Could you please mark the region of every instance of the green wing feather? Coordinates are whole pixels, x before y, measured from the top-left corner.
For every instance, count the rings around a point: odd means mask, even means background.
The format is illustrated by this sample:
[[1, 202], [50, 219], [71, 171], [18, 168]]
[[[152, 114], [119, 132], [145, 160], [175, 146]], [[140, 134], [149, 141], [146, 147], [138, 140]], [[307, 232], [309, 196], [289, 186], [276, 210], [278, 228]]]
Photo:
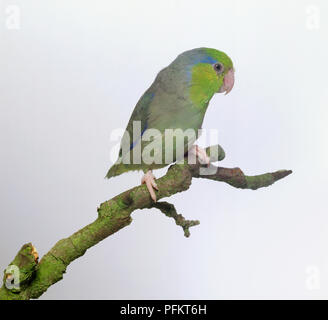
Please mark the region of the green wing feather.
[[[128, 134], [128, 137], [133, 138], [133, 121], [140, 121], [141, 125], [141, 130], [143, 130], [147, 125], [149, 114], [149, 108], [154, 95], [152, 88], [151, 86], [143, 95], [139, 100], [134, 110], [133, 111], [124, 134]], [[123, 145], [123, 138], [122, 140], [119, 152], [119, 157], [117, 161], [109, 170], [106, 175], [107, 178], [113, 177], [121, 174], [127, 171], [141, 169], [137, 167], [133, 169], [133, 165], [120, 163], [123, 157], [124, 157], [122, 143]], [[131, 141], [131, 145], [138, 143], [139, 141]]]

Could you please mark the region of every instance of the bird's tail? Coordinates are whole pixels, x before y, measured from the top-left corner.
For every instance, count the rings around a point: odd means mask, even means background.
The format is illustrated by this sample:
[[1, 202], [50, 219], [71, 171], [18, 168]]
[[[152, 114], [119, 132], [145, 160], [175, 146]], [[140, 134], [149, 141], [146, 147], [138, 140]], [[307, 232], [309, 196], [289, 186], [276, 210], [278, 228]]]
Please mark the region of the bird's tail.
[[114, 164], [108, 171], [105, 177], [109, 179], [109, 178], [117, 176], [123, 173], [124, 171], [125, 173], [124, 168], [122, 164]]
[[119, 175], [125, 172], [130, 171], [137, 170], [133, 167], [134, 166], [129, 164], [125, 164], [122, 162], [122, 158], [120, 157], [113, 165], [108, 171], [105, 177], [105, 178], [109, 178], [108, 179]]

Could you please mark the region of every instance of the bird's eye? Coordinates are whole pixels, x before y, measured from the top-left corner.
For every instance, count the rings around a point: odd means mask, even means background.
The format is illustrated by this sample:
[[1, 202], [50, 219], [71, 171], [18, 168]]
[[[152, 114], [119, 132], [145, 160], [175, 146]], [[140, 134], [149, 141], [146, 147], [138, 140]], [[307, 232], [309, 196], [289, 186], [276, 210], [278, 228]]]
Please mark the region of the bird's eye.
[[216, 63], [215, 65], [214, 63], [214, 68], [217, 72], [222, 73], [224, 70], [224, 66], [220, 63]]

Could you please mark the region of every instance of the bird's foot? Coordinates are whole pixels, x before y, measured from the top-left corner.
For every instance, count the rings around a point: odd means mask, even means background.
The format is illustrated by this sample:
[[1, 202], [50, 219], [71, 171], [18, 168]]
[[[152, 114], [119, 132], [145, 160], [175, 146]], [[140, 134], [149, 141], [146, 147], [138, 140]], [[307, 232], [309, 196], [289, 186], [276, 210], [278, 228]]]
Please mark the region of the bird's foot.
[[207, 154], [205, 150], [197, 145], [193, 145], [190, 150], [190, 152], [194, 154], [198, 159], [201, 164], [206, 164], [207, 166], [207, 168], [210, 164], [210, 159]]
[[157, 201], [156, 196], [154, 189], [154, 187], [157, 191], [158, 189], [157, 185], [155, 181], [155, 177], [152, 172], [150, 169], [146, 174], [142, 177], [141, 184], [146, 184], [146, 185], [151, 197], [155, 203]]

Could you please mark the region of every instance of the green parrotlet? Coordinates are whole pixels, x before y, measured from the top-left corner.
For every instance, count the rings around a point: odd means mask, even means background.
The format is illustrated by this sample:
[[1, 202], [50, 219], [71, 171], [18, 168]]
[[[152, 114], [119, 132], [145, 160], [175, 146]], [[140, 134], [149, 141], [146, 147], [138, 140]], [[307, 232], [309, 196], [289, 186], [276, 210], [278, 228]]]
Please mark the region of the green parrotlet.
[[[145, 174], [141, 182], [146, 184], [152, 199], [156, 202], [156, 195], [154, 189], [158, 190], [152, 170], [164, 167], [178, 160], [178, 150], [182, 150], [183, 155], [191, 151], [204, 163], [210, 163], [205, 150], [193, 144], [198, 137], [209, 102], [215, 93], [228, 93], [232, 90], [234, 83], [234, 70], [232, 60], [224, 52], [210, 48], [197, 48], [182, 53], [168, 66], [159, 72], [154, 81], [139, 100], [133, 111], [122, 139], [118, 159], [105, 176], [110, 178], [131, 170], [143, 170]], [[171, 144], [166, 139], [168, 129], [184, 131], [191, 130], [196, 134], [189, 136], [188, 141], [175, 138]], [[168, 161], [166, 155], [169, 151], [170, 156]], [[152, 155], [147, 157], [143, 154]]]

